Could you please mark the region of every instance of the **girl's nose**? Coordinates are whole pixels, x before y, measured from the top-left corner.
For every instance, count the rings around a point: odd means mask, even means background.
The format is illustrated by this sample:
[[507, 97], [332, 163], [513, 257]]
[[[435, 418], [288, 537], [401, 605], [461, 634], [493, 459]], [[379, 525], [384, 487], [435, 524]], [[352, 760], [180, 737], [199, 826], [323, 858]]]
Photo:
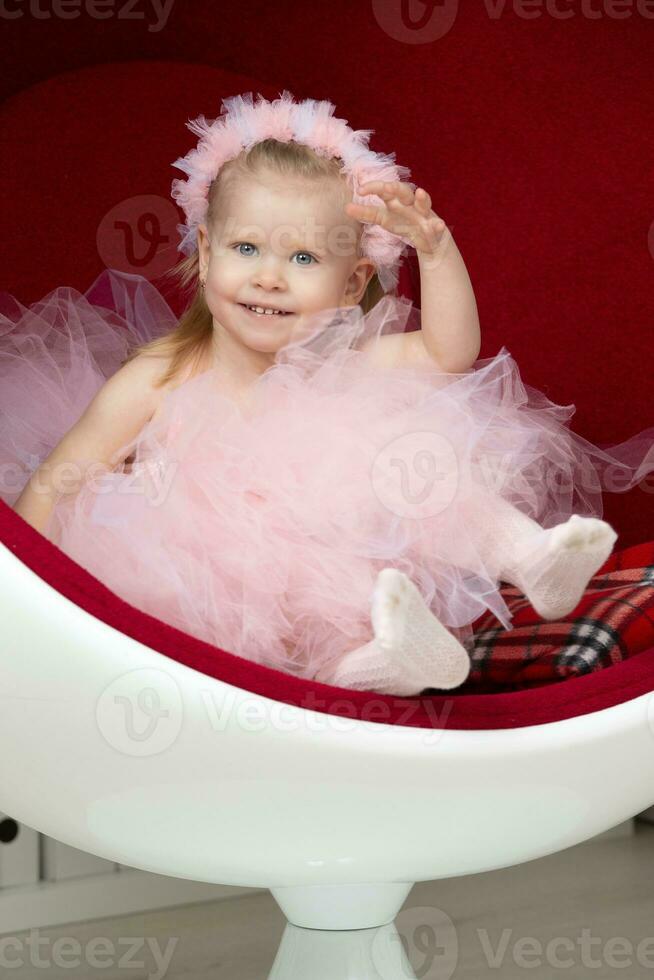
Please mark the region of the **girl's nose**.
[[268, 257], [263, 261], [258, 263], [253, 275], [252, 283], [266, 289], [277, 288], [286, 288], [286, 281], [283, 271], [283, 260], [272, 257]]

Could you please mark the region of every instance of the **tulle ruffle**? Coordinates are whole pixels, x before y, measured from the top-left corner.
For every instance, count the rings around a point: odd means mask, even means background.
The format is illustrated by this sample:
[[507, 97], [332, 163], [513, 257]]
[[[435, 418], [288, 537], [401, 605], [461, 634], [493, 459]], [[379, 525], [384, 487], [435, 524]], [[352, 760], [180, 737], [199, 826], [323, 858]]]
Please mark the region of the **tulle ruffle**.
[[[134, 441], [132, 469], [123, 464], [57, 504], [44, 533], [125, 600], [166, 622], [245, 658], [310, 678], [326, 663], [371, 640], [370, 603], [377, 572], [388, 565], [401, 569], [415, 582], [432, 611], [463, 641], [472, 635], [471, 623], [489, 608], [508, 629], [512, 618], [502, 598], [496, 572], [469, 533], [469, 506], [482, 495], [499, 495], [547, 529], [573, 514], [602, 517], [602, 490], [627, 490], [654, 468], [654, 427], [615, 447], [596, 447], [568, 428], [576, 407], [556, 405], [522, 380], [516, 363], [505, 347], [463, 374], [444, 374], [432, 366], [380, 369], [362, 348], [377, 337], [419, 326], [419, 310], [404, 298], [386, 297], [366, 316], [357, 308], [324, 311], [311, 318], [255, 384], [248, 407], [234, 403], [221, 389], [212, 369], [168, 392], [161, 416], [144, 427]], [[58, 289], [35, 307], [1, 321], [0, 377], [2, 384], [0, 462], [22, 465], [23, 483], [75, 420], [103, 381], [119, 367], [128, 345], [170, 330], [176, 321], [158, 291], [144, 280], [109, 270], [84, 294]]]
[[176, 325], [176, 317], [157, 289], [141, 276], [105, 270], [85, 293], [63, 286], [54, 289], [41, 300], [27, 307], [7, 292], [0, 293], [0, 467], [0, 499], [13, 506], [32, 473], [80, 417], [103, 383], [118, 370], [131, 348], [166, 333]]

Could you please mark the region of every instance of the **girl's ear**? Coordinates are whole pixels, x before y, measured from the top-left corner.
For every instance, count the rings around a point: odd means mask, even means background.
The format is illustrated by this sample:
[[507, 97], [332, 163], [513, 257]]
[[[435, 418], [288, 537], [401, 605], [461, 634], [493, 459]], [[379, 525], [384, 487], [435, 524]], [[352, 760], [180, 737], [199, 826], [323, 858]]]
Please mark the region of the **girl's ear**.
[[360, 258], [357, 263], [356, 267], [350, 275], [345, 286], [344, 297], [346, 301], [344, 305], [355, 305], [359, 303], [364, 294], [369, 282], [376, 270], [374, 265], [370, 259], [364, 258]]

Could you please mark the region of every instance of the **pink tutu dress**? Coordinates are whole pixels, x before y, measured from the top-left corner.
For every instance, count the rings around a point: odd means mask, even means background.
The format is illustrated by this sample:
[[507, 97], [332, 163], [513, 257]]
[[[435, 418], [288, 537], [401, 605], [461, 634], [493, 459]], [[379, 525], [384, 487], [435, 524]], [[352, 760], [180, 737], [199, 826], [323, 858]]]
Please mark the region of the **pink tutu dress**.
[[[222, 393], [213, 368], [167, 392], [159, 418], [147, 423], [130, 446], [134, 457], [71, 496], [61, 496], [43, 533], [127, 602], [188, 633], [245, 658], [306, 677], [373, 638], [369, 607], [377, 573], [387, 565], [403, 570], [416, 585], [432, 612], [464, 642], [472, 635], [471, 624], [488, 608], [509, 629], [512, 617], [501, 595], [497, 575], [470, 535], [470, 509], [499, 497], [547, 528], [576, 514], [601, 517], [604, 479], [609, 467], [621, 467], [620, 487], [627, 490], [654, 468], [654, 428], [616, 447], [600, 449], [569, 430], [575, 405], [559, 406], [522, 381], [515, 361], [505, 348], [461, 374], [445, 374], [434, 367], [379, 368], [362, 348], [376, 337], [420, 326], [420, 311], [408, 299], [387, 296], [365, 316], [358, 307], [324, 311], [312, 318], [303, 336], [285, 347], [253, 386], [247, 409]], [[106, 270], [85, 294], [61, 287], [27, 309], [6, 293], [0, 297], [0, 497], [13, 506], [33, 470], [45, 459], [133, 347], [172, 330], [177, 320], [158, 290], [142, 277]]]

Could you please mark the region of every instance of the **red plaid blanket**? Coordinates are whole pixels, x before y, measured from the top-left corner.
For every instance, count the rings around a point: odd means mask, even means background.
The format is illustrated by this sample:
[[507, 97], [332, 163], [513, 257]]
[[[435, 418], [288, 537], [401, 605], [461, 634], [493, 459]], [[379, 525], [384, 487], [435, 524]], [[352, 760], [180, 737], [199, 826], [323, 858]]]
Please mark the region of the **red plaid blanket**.
[[617, 663], [654, 645], [654, 540], [613, 553], [590, 581], [583, 598], [565, 620], [549, 622], [537, 615], [524, 595], [516, 587], [503, 583], [500, 590], [513, 615], [512, 628], [507, 631], [490, 611], [473, 623], [474, 635], [468, 645], [472, 664], [468, 680], [456, 690], [462, 693], [495, 692], [540, 686], [598, 670]]

